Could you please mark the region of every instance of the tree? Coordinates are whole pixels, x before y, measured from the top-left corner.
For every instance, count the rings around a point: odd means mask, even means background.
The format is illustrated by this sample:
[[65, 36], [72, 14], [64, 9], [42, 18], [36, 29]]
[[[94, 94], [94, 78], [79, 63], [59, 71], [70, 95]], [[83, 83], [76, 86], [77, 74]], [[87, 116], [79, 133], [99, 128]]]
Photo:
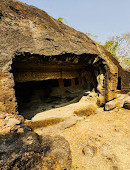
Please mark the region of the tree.
[[130, 33], [126, 33], [124, 34], [123, 34], [119, 36], [114, 36], [109, 39], [110, 40], [106, 42], [104, 46], [113, 56], [117, 58], [120, 63], [122, 67], [128, 70], [130, 70]]
[[118, 42], [111, 40], [109, 41], [107, 41], [104, 46], [114, 57], [117, 57], [117, 49], [119, 45], [119, 42]]

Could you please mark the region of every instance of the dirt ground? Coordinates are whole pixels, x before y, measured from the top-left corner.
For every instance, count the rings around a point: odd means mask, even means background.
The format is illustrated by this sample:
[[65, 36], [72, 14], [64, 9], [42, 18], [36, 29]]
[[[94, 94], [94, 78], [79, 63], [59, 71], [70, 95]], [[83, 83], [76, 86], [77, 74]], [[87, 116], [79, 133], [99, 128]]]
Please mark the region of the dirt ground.
[[[130, 115], [130, 111], [126, 109], [120, 108], [116, 108], [111, 111], [103, 111], [103, 108], [99, 108], [96, 113], [87, 117], [79, 117], [79, 119], [76, 117], [71, 119], [71, 118], [66, 119], [65, 121], [49, 127], [41, 128], [34, 130], [40, 135], [44, 134], [48, 134], [53, 136], [56, 135], [60, 135], [64, 137], [68, 140], [71, 149], [72, 155], [72, 169], [87, 170], [129, 170], [130, 168]], [[67, 111], [66, 106], [61, 108], [64, 115]], [[70, 110], [71, 112], [71, 107]]]

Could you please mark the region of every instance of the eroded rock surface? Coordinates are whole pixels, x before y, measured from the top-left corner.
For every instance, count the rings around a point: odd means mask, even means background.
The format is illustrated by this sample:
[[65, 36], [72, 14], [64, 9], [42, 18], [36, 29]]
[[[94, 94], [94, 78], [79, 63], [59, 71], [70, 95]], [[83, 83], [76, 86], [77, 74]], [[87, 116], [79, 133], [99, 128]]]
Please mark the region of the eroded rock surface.
[[55, 170], [55, 169], [59, 170], [64, 169], [69, 169], [71, 165], [71, 154], [68, 142], [62, 137], [58, 136], [54, 137], [48, 136], [40, 136], [31, 130], [29, 127], [21, 125], [21, 128], [14, 132], [1, 135], [0, 136], [0, 168], [1, 170], [5, 170], [12, 169], [10, 170], [21, 169], [21, 170], [28, 169], [34, 169], [38, 170], [42, 169], [51, 170], [49, 169]]
[[[71, 79], [71, 86], [77, 85], [77, 80], [74, 83], [74, 79], [78, 79], [78, 85], [90, 91], [94, 88], [100, 97], [99, 104], [104, 104], [104, 102], [115, 98], [115, 92], [117, 88], [118, 76], [120, 76], [122, 80], [122, 86], [128, 86], [128, 82], [126, 78], [129, 73], [126, 73], [120, 66], [117, 60], [102, 46], [90, 39], [87, 35], [73, 29], [48, 15], [47, 13], [39, 9], [17, 1], [11, 0], [0, 0], [0, 26], [1, 30], [0, 34], [1, 40], [0, 72], [0, 111], [15, 114], [23, 102], [20, 98], [29, 97], [29, 101], [38, 101], [30, 105], [36, 106], [40, 112], [44, 109], [38, 103], [44, 96], [42, 93], [46, 93], [46, 86], [43, 91], [36, 88], [40, 81], [59, 80], [59, 86], [63, 88], [63, 79]], [[31, 92], [31, 88], [26, 86], [26, 90], [35, 96], [26, 96], [17, 93], [23, 90], [21, 83], [26, 83], [31, 81], [38, 81], [36, 86]], [[57, 93], [61, 93], [69, 87], [62, 89], [53, 89], [51, 86], [52, 94]], [[18, 90], [13, 88], [20, 88]], [[50, 83], [49, 81], [47, 87]], [[31, 104], [27, 102], [26, 104]]]

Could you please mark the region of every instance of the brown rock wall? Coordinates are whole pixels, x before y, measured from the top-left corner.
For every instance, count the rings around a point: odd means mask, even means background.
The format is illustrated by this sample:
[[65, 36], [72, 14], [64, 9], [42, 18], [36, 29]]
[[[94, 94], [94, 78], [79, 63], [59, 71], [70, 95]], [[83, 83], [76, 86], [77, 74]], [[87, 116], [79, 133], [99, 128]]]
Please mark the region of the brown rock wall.
[[[0, 49], [1, 53], [0, 58], [0, 80], [0, 92], [1, 112], [16, 113], [16, 108], [14, 88], [14, 83], [13, 76], [11, 72], [11, 66], [14, 57], [20, 58], [21, 55], [25, 56], [25, 52], [27, 54], [27, 58], [29, 58], [29, 55], [35, 55], [34, 62], [37, 56], [41, 57], [44, 62], [48, 61], [48, 63], [55, 62], [60, 65], [62, 63], [68, 65], [71, 63], [76, 64], [78, 63], [82, 65], [83, 63], [93, 65], [95, 61], [98, 67], [98, 62], [104, 64], [99, 67], [105, 67], [105, 71], [104, 75], [105, 79], [101, 81], [97, 80], [99, 84], [104, 87], [98, 87], [100, 93], [104, 96], [106, 101], [108, 101], [114, 98], [117, 85], [117, 81], [118, 73], [122, 78], [122, 87], [125, 87], [129, 85], [128, 80], [129, 82], [128, 75], [126, 79], [126, 72], [122, 70], [117, 60], [100, 45], [96, 43], [84, 34], [58, 21], [51, 17], [45, 12], [41, 10], [36, 8], [17, 1], [9, 0], [1, 0], [0, 3], [1, 18], [0, 19], [0, 41], [1, 47]], [[54, 74], [43, 72], [45, 73], [28, 73], [25, 77], [24, 73], [19, 74], [16, 79], [24, 81], [33, 80], [53, 78], [58, 77], [57, 73], [52, 73]], [[75, 76], [74, 70], [70, 70], [71, 74], [64, 71], [63, 74], [64, 78], [69, 77], [74, 78]], [[69, 57], [64, 57], [66, 53]], [[32, 64], [30, 59], [30, 64]], [[38, 61], [41, 62], [41, 60]]]
[[0, 104], [1, 102], [0, 112], [4, 112], [11, 113], [15, 114], [16, 112], [16, 103], [14, 88], [13, 89], [14, 85], [14, 80], [12, 74], [8, 72], [2, 72], [1, 70], [0, 75], [0, 88], [1, 86], [0, 91]]

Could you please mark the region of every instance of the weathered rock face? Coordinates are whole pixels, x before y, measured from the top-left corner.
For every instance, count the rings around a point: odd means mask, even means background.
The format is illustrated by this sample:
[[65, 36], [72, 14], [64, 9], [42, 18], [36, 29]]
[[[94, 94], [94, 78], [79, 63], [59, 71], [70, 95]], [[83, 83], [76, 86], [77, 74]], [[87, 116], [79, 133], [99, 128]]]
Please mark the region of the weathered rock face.
[[8, 133], [4, 135], [0, 135], [0, 169], [4, 170], [9, 169], [13, 170], [16, 169], [38, 169], [36, 170], [44, 169], [48, 170], [53, 169], [61, 170], [62, 169], [70, 169], [71, 163], [71, 154], [68, 142], [62, 137], [58, 136], [54, 137], [47, 136], [43, 136], [41, 137], [35, 133], [29, 128], [25, 126], [21, 126], [21, 129], [23, 129], [23, 133], [19, 128], [19, 131], [11, 133]]
[[66, 169], [70, 170], [69, 169], [71, 165], [72, 160], [71, 159], [71, 154], [68, 142], [63, 138], [65, 137], [57, 136], [53, 137], [49, 136], [42, 136], [42, 138], [41, 147], [42, 147], [45, 154], [45, 157], [53, 157], [51, 156], [55, 157], [55, 158], [59, 164], [62, 168], [60, 169]]
[[[48, 14], [41, 10], [31, 6], [29, 6], [20, 2], [11, 0], [0, 0], [0, 37], [1, 37], [0, 41], [1, 46], [0, 65], [0, 112], [4, 112], [14, 114], [17, 112], [17, 106], [16, 99], [18, 103], [20, 96], [16, 96], [17, 84], [21, 83], [25, 83], [31, 81], [36, 81], [55, 80], [59, 80], [59, 85], [62, 89], [60, 92], [56, 89], [55, 93], [60, 93], [65, 90], [63, 90], [63, 79], [71, 79], [71, 85], [74, 86], [74, 79], [78, 77], [81, 86], [89, 90], [95, 89], [99, 94], [103, 102], [108, 101], [114, 98], [117, 85], [118, 70], [119, 64], [103, 47], [93, 41], [84, 34], [75, 30], [52, 18]], [[23, 89], [18, 89], [18, 92], [23, 91]], [[29, 91], [30, 87], [25, 91]], [[42, 92], [39, 92], [35, 95], [37, 95]]]

